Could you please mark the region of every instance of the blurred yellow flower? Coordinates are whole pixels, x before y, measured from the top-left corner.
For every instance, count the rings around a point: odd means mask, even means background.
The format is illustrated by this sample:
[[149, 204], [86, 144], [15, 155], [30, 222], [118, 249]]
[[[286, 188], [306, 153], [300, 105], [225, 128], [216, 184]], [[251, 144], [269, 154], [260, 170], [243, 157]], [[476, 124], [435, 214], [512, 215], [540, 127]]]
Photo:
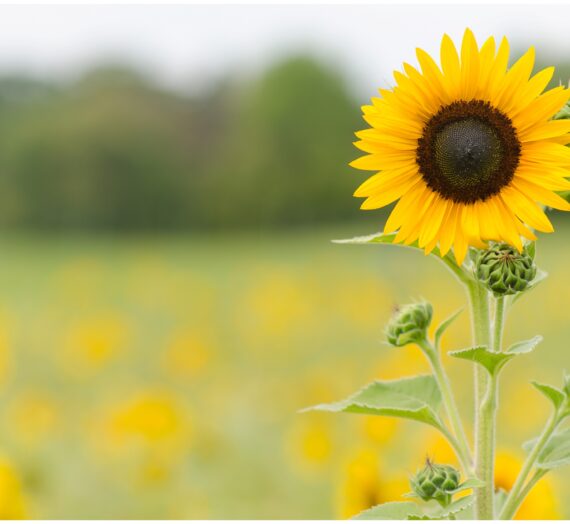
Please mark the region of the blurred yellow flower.
[[[556, 496], [554, 485], [551, 478], [546, 477], [539, 481], [529, 494], [520, 508], [515, 517], [518, 520], [556, 520], [562, 518], [559, 508], [559, 502]], [[498, 451], [496, 458], [495, 482], [497, 487], [509, 491], [514, 483], [523, 464], [524, 459], [518, 455], [507, 451]]]
[[59, 421], [59, 410], [56, 402], [48, 392], [36, 390], [24, 391], [14, 398], [7, 406], [7, 417], [10, 431], [21, 441], [25, 441], [27, 445], [37, 444], [56, 429]]
[[4, 520], [25, 519], [29, 519], [28, 506], [19, 475], [10, 462], [3, 458], [0, 458], [0, 519]]
[[264, 340], [268, 337], [282, 336], [301, 328], [314, 309], [311, 304], [311, 290], [303, 285], [305, 284], [293, 275], [283, 271], [275, 270], [269, 274], [260, 276], [258, 282], [248, 290], [243, 306], [236, 309], [241, 328], [245, 328], [244, 336], [256, 337], [253, 341]]
[[188, 328], [175, 333], [171, 338], [162, 357], [162, 364], [165, 370], [170, 376], [184, 379], [191, 378], [203, 372], [208, 366], [214, 355], [215, 350], [211, 335], [207, 335], [195, 329]]
[[109, 312], [105, 312], [99, 315], [82, 318], [72, 325], [66, 337], [62, 359], [62, 366], [72, 376], [80, 377], [98, 371], [125, 349], [129, 339], [131, 329], [129, 323], [122, 315]]
[[394, 418], [371, 416], [363, 416], [361, 424], [364, 436], [371, 442], [380, 445], [384, 445], [393, 440], [400, 425], [400, 421], [398, 419]]
[[312, 414], [302, 417], [298, 417], [287, 436], [287, 441], [289, 453], [292, 458], [292, 462], [298, 470], [305, 472], [312, 472], [330, 462], [333, 447], [332, 442], [332, 430], [327, 415], [317, 414]]
[[364, 447], [355, 451], [349, 458], [343, 467], [336, 499], [336, 513], [339, 518], [344, 519], [352, 517], [364, 510], [381, 503], [402, 499], [402, 495], [410, 491], [408, 478], [393, 471], [384, 471], [380, 461], [377, 449]]
[[144, 392], [134, 396], [122, 405], [118, 405], [111, 417], [110, 424], [111, 431], [118, 441], [126, 443], [136, 441], [140, 441], [151, 444], [163, 442], [177, 436], [184, 428], [183, 417], [175, 399], [169, 393], [159, 392]]

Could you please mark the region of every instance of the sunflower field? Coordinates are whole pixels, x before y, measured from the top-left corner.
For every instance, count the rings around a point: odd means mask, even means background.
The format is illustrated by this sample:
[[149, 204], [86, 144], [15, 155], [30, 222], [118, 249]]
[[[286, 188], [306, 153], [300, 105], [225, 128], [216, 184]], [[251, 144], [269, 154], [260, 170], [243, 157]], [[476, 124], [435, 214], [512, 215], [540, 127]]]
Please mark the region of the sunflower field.
[[[436, 321], [444, 318], [463, 304], [462, 289], [440, 285], [447, 276], [444, 267], [418, 253], [386, 246], [347, 246], [330, 244], [330, 239], [361, 233], [361, 225], [265, 234], [114, 236], [3, 235], [0, 280], [0, 368], [1, 392], [0, 517], [14, 518], [343, 518], [409, 491], [408, 479], [428, 456], [453, 464], [453, 455], [436, 431], [385, 418], [297, 412], [308, 404], [341, 398], [367, 381], [428, 371], [421, 354], [412, 346], [396, 349], [384, 345], [382, 329], [394, 306], [419, 293], [433, 301]], [[557, 236], [540, 238], [540, 263], [552, 276], [532, 292], [535, 300], [517, 304], [517, 331], [533, 337], [527, 326], [538, 326], [546, 338], [539, 351], [516, 362], [506, 374], [502, 391], [496, 478], [498, 486], [511, 487], [524, 455], [519, 445], [537, 431], [548, 405], [530, 385], [519, 386], [539, 369], [541, 381], [557, 381], [567, 351], [568, 289], [557, 284], [564, 281], [570, 248], [561, 240], [570, 235], [570, 227], [562, 222]], [[561, 518], [570, 516], [570, 508], [561, 493], [563, 473], [542, 480], [519, 511], [518, 518]], [[446, 361], [455, 384], [462, 391], [461, 410], [472, 413], [467, 399], [471, 385], [470, 367], [459, 362]], [[442, 343], [456, 347], [469, 345], [468, 317], [464, 312]]]

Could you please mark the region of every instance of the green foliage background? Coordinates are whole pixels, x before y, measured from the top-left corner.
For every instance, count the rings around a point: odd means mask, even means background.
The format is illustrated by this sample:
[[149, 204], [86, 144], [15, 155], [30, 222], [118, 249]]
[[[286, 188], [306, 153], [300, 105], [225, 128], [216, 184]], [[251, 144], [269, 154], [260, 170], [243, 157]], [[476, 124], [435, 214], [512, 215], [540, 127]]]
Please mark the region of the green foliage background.
[[184, 228], [192, 229], [261, 226], [265, 227], [343, 219], [356, 216], [356, 205], [350, 196], [357, 180], [346, 164], [356, 155], [350, 142], [360, 123], [359, 111], [338, 74], [308, 57], [300, 56], [284, 60], [256, 77], [241, 80], [228, 78], [203, 94], [192, 97], [158, 88], [151, 80], [125, 67], [104, 67], [88, 72], [80, 80], [62, 85], [52, 85], [27, 78], [3, 78], [0, 83], [0, 224], [38, 228], [137, 230]]

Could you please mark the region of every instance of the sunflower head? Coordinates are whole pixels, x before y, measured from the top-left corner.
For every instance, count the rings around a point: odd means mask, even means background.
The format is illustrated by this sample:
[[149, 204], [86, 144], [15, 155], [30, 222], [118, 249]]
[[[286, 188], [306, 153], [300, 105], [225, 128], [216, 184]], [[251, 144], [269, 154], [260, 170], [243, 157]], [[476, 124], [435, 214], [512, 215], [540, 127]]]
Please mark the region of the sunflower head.
[[565, 147], [570, 141], [570, 119], [552, 119], [570, 98], [570, 92], [562, 86], [543, 92], [553, 76], [552, 66], [531, 76], [534, 63], [534, 49], [529, 49], [512, 67], [508, 68], [509, 46], [505, 38], [497, 48], [492, 36], [479, 48], [471, 31], [467, 29], [459, 52], [447, 34], [442, 39], [440, 66], [422, 49], [417, 50], [418, 68], [406, 63], [403, 72], [394, 72], [395, 86], [389, 90], [380, 90], [380, 98], [372, 98], [372, 105], [363, 106], [364, 118], [371, 128], [356, 133], [360, 140], [354, 144], [367, 154], [350, 164], [356, 168], [377, 171], [355, 191], [355, 196], [365, 198], [362, 209], [377, 209], [397, 201], [386, 223], [385, 232], [396, 232], [395, 242], [416, 243], [428, 253], [438, 245], [443, 256], [453, 248], [457, 263], [463, 261], [469, 245], [483, 249], [489, 241], [506, 242], [522, 252], [522, 236], [535, 241], [533, 230], [550, 232], [554, 229], [543, 211], [543, 206], [570, 211], [570, 205], [556, 193], [570, 189], [570, 149]]

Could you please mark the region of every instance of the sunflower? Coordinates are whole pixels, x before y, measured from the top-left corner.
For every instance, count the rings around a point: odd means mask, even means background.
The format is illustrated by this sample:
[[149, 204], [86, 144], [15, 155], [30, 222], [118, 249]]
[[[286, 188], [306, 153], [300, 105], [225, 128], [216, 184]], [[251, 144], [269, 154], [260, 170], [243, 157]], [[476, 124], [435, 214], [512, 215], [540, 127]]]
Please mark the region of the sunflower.
[[482, 248], [491, 240], [504, 241], [522, 250], [522, 237], [536, 240], [533, 230], [552, 233], [553, 228], [542, 206], [568, 211], [570, 206], [556, 191], [570, 190], [570, 150], [564, 146], [570, 142], [570, 120], [551, 120], [570, 98], [570, 92], [562, 86], [543, 92], [553, 75], [555, 68], [549, 67], [531, 77], [535, 56], [533, 47], [508, 69], [509, 43], [504, 37], [497, 50], [492, 36], [479, 48], [472, 32], [466, 29], [459, 54], [449, 36], [444, 35], [441, 45], [441, 69], [424, 50], [416, 49], [420, 69], [404, 63], [404, 72], [394, 72], [396, 86], [390, 90], [380, 89], [381, 98], [372, 98], [372, 105], [363, 106], [364, 119], [372, 128], [355, 133], [359, 139], [354, 145], [368, 154], [350, 163], [354, 168], [377, 171], [356, 190], [355, 197], [366, 197], [361, 209], [377, 209], [398, 201], [386, 222], [385, 233], [397, 232], [394, 242], [408, 244], [416, 243], [429, 254], [438, 244], [443, 257], [452, 247], [458, 264], [463, 261], [469, 245]]

